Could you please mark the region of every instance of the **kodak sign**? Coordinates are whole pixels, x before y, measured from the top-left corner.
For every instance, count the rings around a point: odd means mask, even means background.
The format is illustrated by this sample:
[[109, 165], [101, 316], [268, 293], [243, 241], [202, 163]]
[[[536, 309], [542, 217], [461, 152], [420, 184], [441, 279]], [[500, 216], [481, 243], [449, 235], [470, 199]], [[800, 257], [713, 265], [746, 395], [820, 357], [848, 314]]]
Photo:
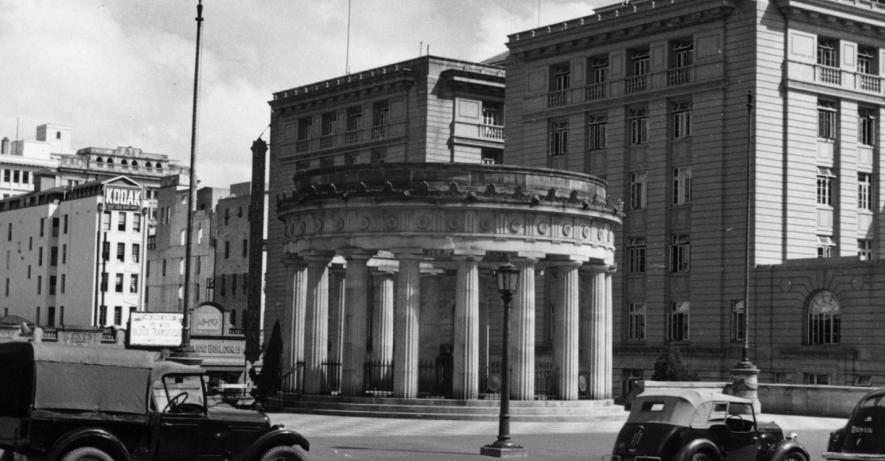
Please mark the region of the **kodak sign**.
[[142, 206], [142, 189], [137, 189], [111, 186], [109, 185], [105, 187], [104, 196], [104, 200], [105, 208], [109, 210], [139, 210]]

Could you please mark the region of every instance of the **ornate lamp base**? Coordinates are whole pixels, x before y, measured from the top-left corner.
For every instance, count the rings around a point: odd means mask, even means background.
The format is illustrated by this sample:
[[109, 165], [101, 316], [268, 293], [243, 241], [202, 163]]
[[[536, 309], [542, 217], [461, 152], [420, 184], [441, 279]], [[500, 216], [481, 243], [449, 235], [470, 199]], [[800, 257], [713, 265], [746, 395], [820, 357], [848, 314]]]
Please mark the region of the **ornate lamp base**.
[[499, 440], [491, 444], [482, 447], [480, 451], [480, 455], [502, 458], [523, 458], [527, 457], [527, 453], [525, 449], [509, 440], [503, 441]]

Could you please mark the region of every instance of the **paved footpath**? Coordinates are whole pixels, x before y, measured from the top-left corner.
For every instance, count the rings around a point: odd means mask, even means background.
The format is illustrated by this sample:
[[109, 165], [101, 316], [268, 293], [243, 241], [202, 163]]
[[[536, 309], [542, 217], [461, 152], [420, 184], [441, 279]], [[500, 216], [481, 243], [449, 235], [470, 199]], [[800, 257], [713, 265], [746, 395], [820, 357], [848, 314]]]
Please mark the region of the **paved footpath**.
[[[272, 424], [282, 424], [303, 434], [311, 442], [310, 461], [341, 460], [435, 460], [488, 459], [478, 455], [480, 447], [495, 440], [498, 428], [497, 421], [479, 421], [402, 419], [334, 416], [286, 413], [270, 413]], [[525, 446], [531, 460], [590, 460], [601, 461], [603, 455], [609, 453], [617, 433], [627, 416], [626, 411], [621, 419], [589, 422], [512, 422], [511, 429], [513, 440]], [[845, 419], [781, 415], [759, 415], [759, 421], [776, 421], [787, 434], [796, 431], [811, 453], [811, 461], [819, 460], [829, 432], [845, 424]]]

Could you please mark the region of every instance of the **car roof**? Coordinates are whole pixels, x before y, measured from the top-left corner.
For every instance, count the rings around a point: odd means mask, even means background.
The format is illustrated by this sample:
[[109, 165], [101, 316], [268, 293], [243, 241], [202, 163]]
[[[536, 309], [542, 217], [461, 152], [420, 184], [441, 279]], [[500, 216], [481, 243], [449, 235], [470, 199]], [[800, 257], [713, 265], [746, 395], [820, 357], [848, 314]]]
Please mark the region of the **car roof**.
[[665, 389], [655, 389], [646, 391], [638, 395], [636, 399], [646, 399], [663, 398], [680, 399], [685, 401], [696, 407], [701, 404], [708, 401], [720, 401], [752, 404], [752, 400], [730, 395], [717, 391], [706, 389], [663, 388]]

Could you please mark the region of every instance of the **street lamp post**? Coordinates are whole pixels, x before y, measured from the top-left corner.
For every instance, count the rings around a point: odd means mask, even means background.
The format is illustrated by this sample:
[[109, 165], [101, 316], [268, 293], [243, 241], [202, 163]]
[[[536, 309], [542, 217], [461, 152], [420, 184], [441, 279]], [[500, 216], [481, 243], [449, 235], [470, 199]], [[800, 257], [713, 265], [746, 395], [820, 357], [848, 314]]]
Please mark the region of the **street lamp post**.
[[496, 441], [481, 448], [481, 455], [496, 457], [526, 457], [526, 453], [523, 447], [516, 444], [510, 438], [510, 416], [509, 412], [510, 394], [509, 340], [510, 326], [510, 306], [513, 294], [519, 282], [519, 272], [516, 267], [509, 263], [499, 267], [495, 272], [498, 286], [504, 305], [502, 350], [501, 385], [499, 427], [498, 436]]

